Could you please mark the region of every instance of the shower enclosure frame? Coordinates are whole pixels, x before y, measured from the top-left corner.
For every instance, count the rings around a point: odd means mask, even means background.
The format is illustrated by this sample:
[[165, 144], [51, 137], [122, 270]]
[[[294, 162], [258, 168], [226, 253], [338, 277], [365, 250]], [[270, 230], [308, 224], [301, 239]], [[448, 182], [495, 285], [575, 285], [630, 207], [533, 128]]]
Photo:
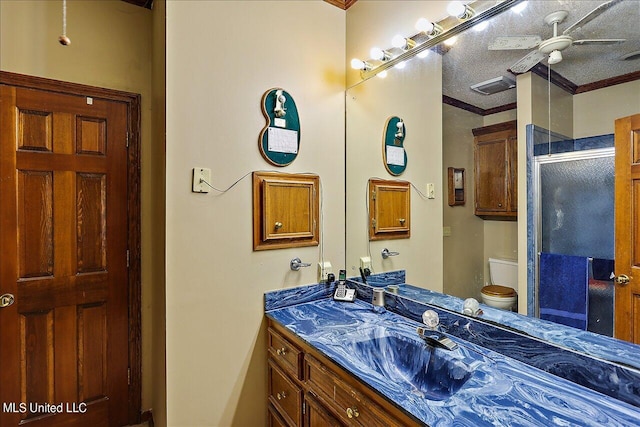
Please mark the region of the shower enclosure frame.
[[533, 314], [536, 318], [540, 318], [538, 297], [539, 281], [539, 256], [542, 245], [542, 213], [541, 170], [541, 166], [547, 164], [611, 157], [615, 156], [615, 147], [609, 147], [607, 148], [600, 148], [559, 153], [545, 154], [533, 156], [532, 165], [532, 187], [531, 192], [532, 196], [533, 212], [533, 228], [532, 232], [533, 238], [533, 258], [534, 286], [533, 293], [534, 313], [529, 313], [529, 315]]

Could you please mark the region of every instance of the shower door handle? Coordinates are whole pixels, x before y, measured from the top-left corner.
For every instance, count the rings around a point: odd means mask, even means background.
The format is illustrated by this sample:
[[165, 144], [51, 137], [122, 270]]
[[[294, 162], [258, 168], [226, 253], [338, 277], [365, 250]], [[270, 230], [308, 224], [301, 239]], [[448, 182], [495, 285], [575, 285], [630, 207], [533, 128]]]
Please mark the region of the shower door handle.
[[630, 281], [630, 279], [628, 275], [622, 274], [623, 275], [616, 276], [614, 279], [615, 282], [620, 285], [627, 285]]

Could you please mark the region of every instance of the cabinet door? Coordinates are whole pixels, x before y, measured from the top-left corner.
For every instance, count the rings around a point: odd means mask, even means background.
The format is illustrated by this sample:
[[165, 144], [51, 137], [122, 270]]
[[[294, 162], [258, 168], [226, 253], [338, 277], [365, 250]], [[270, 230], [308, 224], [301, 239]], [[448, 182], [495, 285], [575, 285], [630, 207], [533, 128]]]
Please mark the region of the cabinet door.
[[406, 238], [410, 238], [410, 183], [403, 181], [389, 181], [383, 180], [369, 179], [369, 210], [370, 220], [369, 235], [371, 240]]
[[319, 179], [318, 175], [292, 174], [287, 174], [272, 172], [253, 172], [253, 238], [254, 250], [260, 250], [319, 245]]
[[475, 206], [476, 214], [503, 212], [507, 211], [507, 147], [505, 137], [494, 137], [487, 136], [476, 138], [475, 151]]
[[304, 427], [325, 427], [329, 426], [334, 427], [340, 427], [343, 425], [332, 414], [309, 393], [307, 393], [305, 397], [305, 406]]

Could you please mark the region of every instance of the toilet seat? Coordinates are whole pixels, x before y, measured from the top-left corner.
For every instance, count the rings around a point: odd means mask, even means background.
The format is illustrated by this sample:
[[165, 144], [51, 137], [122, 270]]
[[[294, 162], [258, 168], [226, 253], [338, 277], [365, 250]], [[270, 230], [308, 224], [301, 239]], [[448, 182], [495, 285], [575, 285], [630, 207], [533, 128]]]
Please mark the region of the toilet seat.
[[505, 298], [510, 297], [514, 297], [517, 295], [516, 291], [512, 288], [504, 286], [498, 285], [488, 285], [482, 288], [481, 293], [489, 296]]

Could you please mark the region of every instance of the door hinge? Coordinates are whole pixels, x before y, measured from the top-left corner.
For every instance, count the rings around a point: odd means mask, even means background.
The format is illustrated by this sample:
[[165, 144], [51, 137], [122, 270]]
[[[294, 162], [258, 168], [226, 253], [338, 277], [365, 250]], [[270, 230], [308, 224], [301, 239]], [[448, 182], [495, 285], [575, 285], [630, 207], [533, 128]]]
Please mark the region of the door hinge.
[[127, 370], [127, 381], [128, 385], [131, 385], [131, 370], [129, 367]]
[[377, 222], [376, 219], [372, 219], [371, 221], [371, 225], [373, 229], [376, 229]]
[[126, 134], [126, 147], [128, 148], [129, 146], [130, 132], [127, 131]]
[[130, 252], [131, 251], [127, 250], [126, 255], [126, 265], [128, 269], [130, 265]]
[[303, 402], [302, 407], [302, 413], [303, 415], [306, 414], [306, 402]]
[[372, 191], [372, 200], [376, 200], [376, 191]]

